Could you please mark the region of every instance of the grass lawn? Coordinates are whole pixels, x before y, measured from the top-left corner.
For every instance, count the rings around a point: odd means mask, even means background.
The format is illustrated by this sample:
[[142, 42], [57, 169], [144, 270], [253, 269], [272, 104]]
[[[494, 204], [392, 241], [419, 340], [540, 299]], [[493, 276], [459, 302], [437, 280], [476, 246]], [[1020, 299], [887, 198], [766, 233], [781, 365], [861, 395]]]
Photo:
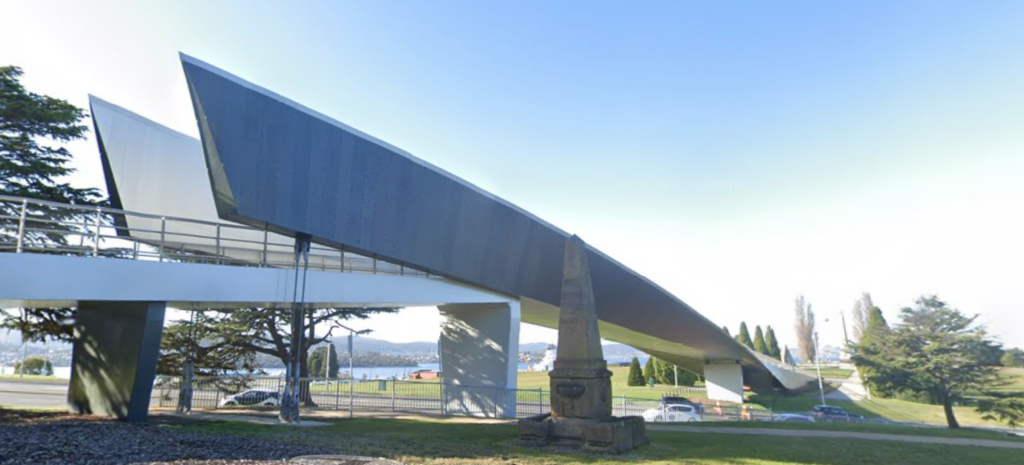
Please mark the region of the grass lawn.
[[1024, 455], [1020, 450], [846, 439], [800, 438], [785, 438], [657, 431], [648, 431], [652, 444], [630, 453], [618, 456], [584, 454], [549, 448], [540, 449], [518, 446], [516, 426], [447, 420], [370, 419], [339, 420], [326, 427], [297, 428], [226, 421], [189, 421], [172, 427], [195, 431], [250, 436], [262, 441], [278, 441], [316, 446], [336, 453], [387, 457], [410, 464], [548, 465], [578, 463], [597, 464], [688, 464], [721, 465], [727, 464], [766, 465], [780, 464], [849, 465], [869, 463], [915, 465], [946, 465], [972, 463], [1024, 464]]
[[54, 376], [36, 375], [26, 375], [22, 376], [17, 374], [0, 374], [0, 380], [10, 381], [13, 380], [23, 380], [36, 382], [37, 381], [45, 381], [49, 383], [60, 384], [65, 384], [69, 382], [69, 380], [65, 378], [59, 378]]
[[1009, 381], [1008, 385], [997, 390], [1016, 392], [1024, 392], [1024, 368], [1004, 368], [1006, 367], [1000, 369], [1000, 374]]
[[[629, 367], [608, 367], [613, 374], [612, 379], [612, 389], [614, 397], [625, 396], [630, 398], [658, 400], [665, 394], [673, 392], [677, 389], [673, 386], [656, 385], [652, 387], [643, 386], [635, 387], [627, 385]], [[549, 391], [550, 379], [547, 372], [519, 372], [518, 377], [518, 389], [533, 389], [542, 388]], [[682, 394], [687, 397], [698, 398], [707, 398], [703, 392]], [[702, 383], [697, 382], [697, 387], [703, 387]], [[679, 389], [686, 389], [682, 385]]]
[[821, 423], [769, 422], [743, 422], [728, 421], [724, 422], [703, 422], [697, 425], [691, 425], [683, 423], [674, 426], [751, 428], [826, 431], [842, 431], [901, 435], [998, 440], [1018, 442], [1024, 442], [1024, 437], [980, 429], [967, 428], [953, 429], [934, 427], [919, 427], [862, 423]]
[[[821, 370], [821, 374], [823, 378], [830, 379], [845, 379], [849, 377], [853, 372], [853, 370], [849, 369], [831, 367], [825, 368], [824, 366]], [[812, 369], [811, 372], [813, 375], [817, 376], [817, 370]]]
[[[846, 402], [829, 400], [828, 404], [845, 408], [851, 412], [862, 415], [866, 418], [885, 418], [889, 420], [945, 424], [946, 420], [942, 407], [938, 405], [923, 404], [892, 399], [876, 399], [853, 402]], [[775, 397], [760, 394], [750, 397], [751, 402], [779, 412], [804, 412], [821, 403], [817, 390], [796, 396], [782, 395]], [[977, 426], [1008, 427], [1003, 423], [985, 420], [971, 407], [954, 407], [954, 411], [960, 424], [964, 426]]]

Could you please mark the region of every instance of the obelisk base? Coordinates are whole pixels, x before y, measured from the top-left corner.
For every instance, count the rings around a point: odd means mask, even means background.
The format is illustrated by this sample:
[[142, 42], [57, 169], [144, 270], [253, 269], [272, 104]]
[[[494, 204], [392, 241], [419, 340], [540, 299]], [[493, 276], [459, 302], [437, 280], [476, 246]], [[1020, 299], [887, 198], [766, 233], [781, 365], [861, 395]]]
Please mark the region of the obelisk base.
[[605, 362], [601, 360], [590, 367], [583, 368], [571, 367], [560, 367], [556, 360], [554, 371], [549, 372], [551, 393], [551, 413], [557, 417], [602, 419], [612, 416], [612, 405], [611, 372], [607, 370]]
[[643, 418], [637, 416], [623, 417], [610, 417], [602, 419], [588, 419], [553, 417], [549, 414], [544, 414], [519, 420], [519, 433], [521, 441], [526, 445], [536, 446], [553, 445], [577, 447], [583, 450], [610, 453], [621, 453], [649, 443]]

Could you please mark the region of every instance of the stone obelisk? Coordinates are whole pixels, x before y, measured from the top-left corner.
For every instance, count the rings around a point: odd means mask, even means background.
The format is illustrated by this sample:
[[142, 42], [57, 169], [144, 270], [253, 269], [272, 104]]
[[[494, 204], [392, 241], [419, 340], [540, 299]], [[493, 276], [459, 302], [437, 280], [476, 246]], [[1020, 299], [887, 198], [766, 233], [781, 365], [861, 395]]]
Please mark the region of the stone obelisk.
[[553, 417], [608, 419], [612, 414], [611, 373], [608, 369], [602, 350], [585, 244], [579, 237], [574, 235], [566, 243], [559, 319], [557, 356], [550, 373], [551, 413]]
[[550, 376], [551, 413], [522, 419], [519, 423], [520, 437], [526, 444], [541, 445], [552, 443], [610, 452], [622, 452], [648, 443], [643, 419], [639, 417], [612, 417], [611, 373], [607, 368], [603, 355], [587, 256], [587, 247], [581, 239], [574, 235], [566, 241], [561, 295], [557, 355]]

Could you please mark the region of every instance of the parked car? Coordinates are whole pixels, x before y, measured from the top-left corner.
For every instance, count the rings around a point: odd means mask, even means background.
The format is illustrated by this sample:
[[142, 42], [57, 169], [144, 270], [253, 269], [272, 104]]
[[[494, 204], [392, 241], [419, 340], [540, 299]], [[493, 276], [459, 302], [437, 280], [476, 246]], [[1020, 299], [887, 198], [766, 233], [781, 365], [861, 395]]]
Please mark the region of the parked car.
[[645, 411], [642, 416], [646, 422], [696, 422], [703, 420], [696, 407], [686, 404], [667, 404]]
[[778, 422], [807, 422], [812, 423], [816, 422], [815, 418], [811, 415], [803, 414], [786, 413], [782, 414], [774, 415], [773, 421]]
[[275, 391], [259, 390], [248, 390], [243, 392], [227, 397], [220, 401], [219, 406], [279, 406], [281, 394]]
[[824, 405], [819, 405], [812, 408], [810, 414], [814, 417], [816, 421], [835, 422], [861, 422], [864, 420], [863, 416], [851, 413], [844, 408]]

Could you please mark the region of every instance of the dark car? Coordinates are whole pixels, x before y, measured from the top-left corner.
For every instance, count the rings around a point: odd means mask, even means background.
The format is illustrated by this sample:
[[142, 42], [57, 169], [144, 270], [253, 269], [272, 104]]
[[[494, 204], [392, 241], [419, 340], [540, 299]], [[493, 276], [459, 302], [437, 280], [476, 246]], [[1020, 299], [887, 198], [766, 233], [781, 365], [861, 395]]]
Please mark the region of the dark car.
[[270, 406], [276, 406], [280, 404], [280, 393], [275, 391], [259, 390], [248, 390], [241, 393], [230, 396], [225, 398], [220, 402], [220, 406], [242, 406], [247, 405]]
[[680, 396], [663, 396], [660, 400], [660, 405], [662, 406], [675, 404], [678, 405], [689, 405], [694, 407], [698, 413], [701, 412], [701, 408], [700, 404], [692, 401], [684, 397]]
[[844, 408], [824, 405], [819, 405], [814, 407], [813, 407], [810, 413], [817, 421], [834, 422], [863, 422], [863, 416], [851, 413]]

